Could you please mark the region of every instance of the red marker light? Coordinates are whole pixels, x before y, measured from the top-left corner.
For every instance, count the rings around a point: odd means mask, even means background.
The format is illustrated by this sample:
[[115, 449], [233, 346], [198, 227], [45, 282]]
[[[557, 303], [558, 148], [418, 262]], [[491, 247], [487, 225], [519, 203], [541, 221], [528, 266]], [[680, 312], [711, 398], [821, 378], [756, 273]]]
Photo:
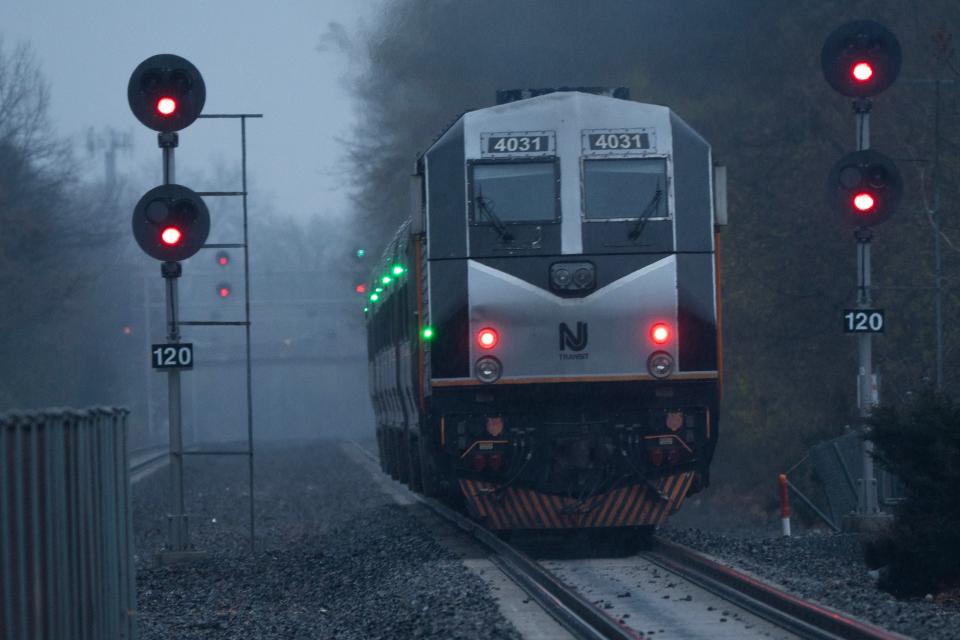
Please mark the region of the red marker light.
[[873, 196], [868, 193], [858, 193], [853, 199], [854, 208], [861, 212], [867, 212], [873, 209], [875, 205], [875, 200]]
[[177, 110], [177, 104], [176, 100], [170, 97], [162, 97], [157, 101], [156, 108], [161, 115], [167, 116], [171, 115]]
[[229, 261], [228, 257], [222, 256], [218, 259], [218, 264], [222, 266], [226, 266], [229, 262]]
[[161, 239], [164, 244], [171, 246], [178, 244], [182, 237], [181, 231], [175, 227], [166, 227], [161, 234]]
[[218, 293], [221, 298], [225, 298], [229, 297], [230, 293], [230, 289], [226, 286], [222, 286], [218, 289]]
[[658, 344], [665, 344], [670, 338], [671, 333], [668, 325], [661, 323], [657, 323], [651, 329], [650, 334], [653, 341]]
[[866, 62], [859, 62], [852, 68], [851, 72], [855, 80], [859, 82], [867, 82], [874, 76], [874, 70], [872, 65]]
[[362, 294], [366, 292], [366, 288], [365, 284], [360, 284], [356, 285], [355, 290], [358, 294]]
[[491, 349], [497, 345], [499, 338], [498, 334], [493, 328], [484, 328], [479, 331], [477, 335], [477, 341], [480, 347], [484, 349]]

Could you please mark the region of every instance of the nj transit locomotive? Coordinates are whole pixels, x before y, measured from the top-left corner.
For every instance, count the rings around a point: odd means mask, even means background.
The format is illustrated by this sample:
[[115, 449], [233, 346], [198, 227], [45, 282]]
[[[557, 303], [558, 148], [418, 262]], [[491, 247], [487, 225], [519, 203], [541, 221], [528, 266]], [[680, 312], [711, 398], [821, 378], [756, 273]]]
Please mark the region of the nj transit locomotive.
[[465, 113], [419, 157], [412, 190], [412, 214], [388, 246], [369, 285], [366, 314], [371, 387], [381, 459], [385, 470], [423, 493], [462, 502], [471, 515], [494, 529], [556, 529], [606, 527], [648, 527], [662, 522], [689, 495], [706, 487], [718, 432], [720, 362], [716, 224], [725, 211], [709, 144], [668, 108], [574, 91], [561, 91]]

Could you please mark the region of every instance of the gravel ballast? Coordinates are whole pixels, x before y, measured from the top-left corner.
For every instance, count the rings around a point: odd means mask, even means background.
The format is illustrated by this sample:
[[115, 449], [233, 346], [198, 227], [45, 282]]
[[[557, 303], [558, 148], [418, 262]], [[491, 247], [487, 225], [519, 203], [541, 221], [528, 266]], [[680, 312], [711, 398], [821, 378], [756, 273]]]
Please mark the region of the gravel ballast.
[[659, 532], [661, 536], [708, 554], [737, 569], [741, 569], [799, 596], [845, 612], [877, 625], [904, 635], [926, 640], [953, 640], [960, 637], [960, 608], [950, 604], [944, 605], [932, 599], [899, 600], [875, 587], [876, 579], [864, 565], [860, 541], [856, 534], [810, 533], [792, 538], [747, 535], [743, 532], [727, 535], [690, 528], [675, 529], [668, 527]]
[[191, 514], [191, 543], [209, 555], [205, 561], [179, 566], [157, 566], [155, 556], [165, 541], [168, 475], [164, 469], [134, 487], [139, 628], [141, 640], [213, 638], [254, 640], [273, 639], [519, 638], [517, 631], [502, 616], [485, 583], [465, 568], [452, 552], [437, 543], [414, 512], [421, 505], [396, 505], [373, 484], [370, 474], [349, 459], [336, 441], [259, 447], [256, 463], [257, 551], [251, 556], [247, 536], [248, 501], [245, 459], [204, 458], [191, 460], [186, 470], [187, 511]]

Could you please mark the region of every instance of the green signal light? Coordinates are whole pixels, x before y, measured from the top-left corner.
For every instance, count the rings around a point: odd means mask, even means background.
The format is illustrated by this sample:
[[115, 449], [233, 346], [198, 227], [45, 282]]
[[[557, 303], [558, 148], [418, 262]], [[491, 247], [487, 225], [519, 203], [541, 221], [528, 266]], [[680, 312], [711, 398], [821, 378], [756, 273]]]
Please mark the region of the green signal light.
[[364, 314], [369, 312], [369, 307], [365, 306], [363, 309]]
[[398, 276], [404, 273], [405, 269], [402, 265], [397, 264], [393, 266], [392, 271], [393, 275]]
[[371, 302], [377, 302], [379, 299], [379, 294], [375, 292], [376, 293], [371, 294], [369, 298]]
[[377, 287], [375, 290], [376, 293], [380, 293], [383, 292], [383, 288], [381, 287]]
[[386, 275], [381, 278], [381, 280], [382, 284], [386, 285], [390, 283], [392, 280], [390, 276]]
[[432, 339], [434, 335], [434, 331], [433, 331], [432, 327], [427, 326], [422, 329], [422, 338], [428, 341]]
[[356, 256], [357, 258], [361, 258], [365, 257], [365, 249], [360, 248], [356, 250]]

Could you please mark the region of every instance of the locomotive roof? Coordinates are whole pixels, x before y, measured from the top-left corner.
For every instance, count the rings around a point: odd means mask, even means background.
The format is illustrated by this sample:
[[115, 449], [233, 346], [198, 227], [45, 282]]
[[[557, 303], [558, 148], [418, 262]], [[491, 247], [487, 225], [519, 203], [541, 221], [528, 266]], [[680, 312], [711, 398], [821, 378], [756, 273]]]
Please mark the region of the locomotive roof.
[[[554, 119], [562, 113], [588, 114], [592, 117], [606, 116], [614, 120], [625, 117], [642, 119], [648, 122], [652, 120], [661, 123], [665, 130], [669, 130], [672, 118], [682, 121], [670, 108], [665, 106], [575, 91], [559, 91], [530, 98], [477, 109], [464, 112], [457, 117], [434, 139], [429, 147], [418, 157], [418, 161], [425, 155], [457, 125], [461, 123], [465, 126], [487, 120], [509, 115], [526, 116], [533, 122]], [[535, 123], [531, 128], [539, 128]]]

